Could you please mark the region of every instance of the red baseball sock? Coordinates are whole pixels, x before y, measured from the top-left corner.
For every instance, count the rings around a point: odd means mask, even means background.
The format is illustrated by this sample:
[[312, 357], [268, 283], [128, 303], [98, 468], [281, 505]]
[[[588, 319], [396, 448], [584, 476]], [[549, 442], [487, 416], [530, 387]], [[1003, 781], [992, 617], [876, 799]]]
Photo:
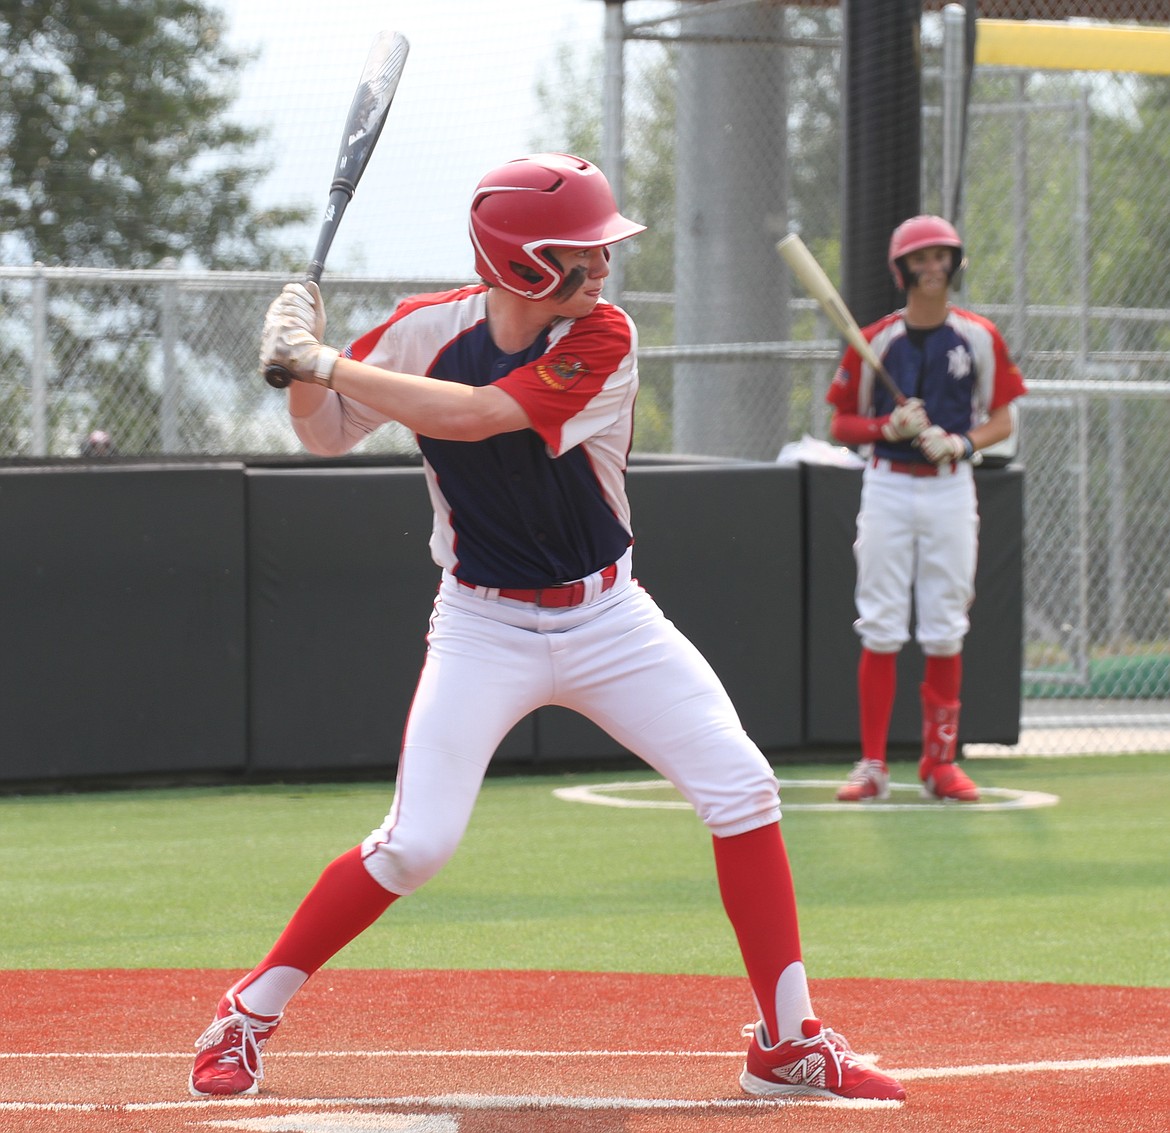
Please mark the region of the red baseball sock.
[[885, 764], [887, 759], [887, 739], [896, 691], [896, 674], [897, 653], [879, 653], [863, 648], [858, 667], [858, 687], [861, 752], [862, 758], [875, 760]]
[[326, 867], [316, 884], [302, 901], [268, 955], [255, 970], [253, 976], [267, 968], [286, 966], [298, 969], [311, 975], [329, 959], [376, 921], [399, 896], [384, 888], [373, 879], [362, 863], [361, 847], [357, 846], [343, 854]]
[[935, 699], [944, 703], [951, 703], [959, 700], [962, 676], [962, 654], [956, 654], [949, 656], [926, 655], [923, 682], [924, 686], [933, 693]]
[[776, 995], [781, 973], [793, 963], [802, 960], [795, 894], [787, 853], [777, 822], [740, 835], [713, 839], [716, 869], [723, 904], [737, 937], [747, 973], [768, 1034], [775, 1039], [782, 1034], [777, 1018]]

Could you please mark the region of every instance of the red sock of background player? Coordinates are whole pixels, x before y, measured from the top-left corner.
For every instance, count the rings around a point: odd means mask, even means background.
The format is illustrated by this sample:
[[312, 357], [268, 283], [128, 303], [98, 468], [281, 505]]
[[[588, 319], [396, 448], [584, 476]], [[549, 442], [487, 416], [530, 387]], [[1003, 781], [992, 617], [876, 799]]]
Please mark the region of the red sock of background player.
[[788, 858], [778, 822], [740, 835], [713, 839], [717, 877], [723, 903], [736, 935], [750, 983], [771, 1045], [781, 1038], [802, 1037], [801, 1024], [805, 1018], [814, 1017], [801, 952], [795, 894]]
[[873, 759], [886, 765], [888, 732], [896, 690], [896, 673], [897, 653], [879, 653], [863, 648], [858, 667], [859, 720], [862, 759]]
[[926, 656], [923, 683], [933, 693], [936, 700], [949, 704], [959, 701], [962, 676], [962, 654], [956, 654], [949, 656]]
[[269, 953], [257, 968], [233, 986], [251, 1013], [259, 1015], [279, 1015], [302, 984], [330, 958], [377, 920], [398, 897], [377, 883], [363, 866], [360, 845], [343, 854], [326, 867], [316, 884], [305, 897]]

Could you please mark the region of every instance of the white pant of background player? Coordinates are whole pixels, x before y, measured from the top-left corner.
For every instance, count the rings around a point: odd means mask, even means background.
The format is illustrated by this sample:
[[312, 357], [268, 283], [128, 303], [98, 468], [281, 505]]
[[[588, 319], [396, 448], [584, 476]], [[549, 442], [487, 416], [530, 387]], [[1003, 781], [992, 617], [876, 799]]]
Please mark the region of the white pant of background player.
[[[928, 661], [927, 677], [920, 687], [922, 706], [922, 759], [919, 770], [926, 792], [969, 800], [979, 798], [975, 786], [952, 771], [958, 751], [960, 701], [939, 696], [930, 679], [930, 658], [958, 658], [969, 627], [969, 612], [973, 599], [978, 550], [979, 518], [972, 466], [965, 462], [930, 468], [930, 475], [914, 475], [878, 459], [865, 468], [854, 550], [857, 568], [855, 630], [871, 656], [896, 654], [909, 639], [912, 611], [916, 619], [915, 636]], [[949, 786], [938, 787], [939, 763], [950, 771]], [[867, 731], [863, 702], [863, 737]]]
[[959, 653], [969, 628], [969, 611], [973, 598], [978, 549], [979, 519], [972, 467], [966, 462], [940, 468], [935, 476], [915, 476], [889, 470], [885, 461], [865, 468], [854, 549], [857, 571], [855, 598], [858, 616], [854, 625], [864, 647], [876, 653], [898, 652], [909, 639], [912, 602], [916, 616], [915, 636], [924, 653], [947, 657]]

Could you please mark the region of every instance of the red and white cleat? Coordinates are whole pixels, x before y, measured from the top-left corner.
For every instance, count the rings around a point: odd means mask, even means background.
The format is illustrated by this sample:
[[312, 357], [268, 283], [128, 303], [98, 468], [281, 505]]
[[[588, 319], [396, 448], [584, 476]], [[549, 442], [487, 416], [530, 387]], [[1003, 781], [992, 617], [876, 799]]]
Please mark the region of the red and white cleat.
[[760, 1096], [783, 1097], [806, 1096], [898, 1102], [905, 1100], [905, 1090], [899, 1082], [878, 1070], [871, 1059], [854, 1053], [845, 1039], [815, 1019], [806, 1019], [803, 1024], [803, 1038], [782, 1041], [769, 1048], [762, 1044], [762, 1022], [745, 1027], [745, 1033], [752, 1036], [740, 1082], [744, 1092]]
[[189, 1091], [194, 1097], [224, 1095], [255, 1095], [263, 1077], [262, 1050], [280, 1023], [281, 1016], [257, 1016], [248, 1013], [238, 999], [229, 990], [220, 1001], [214, 1020], [196, 1042], [196, 1056], [189, 1081]]
[[924, 797], [965, 802], [977, 802], [980, 796], [978, 787], [961, 768], [952, 762], [932, 762], [924, 758], [920, 763], [919, 774], [923, 784], [922, 793]]
[[888, 799], [890, 792], [888, 767], [880, 761], [871, 759], [862, 759], [855, 764], [846, 781], [836, 792], [836, 800], [846, 802], [856, 802]]

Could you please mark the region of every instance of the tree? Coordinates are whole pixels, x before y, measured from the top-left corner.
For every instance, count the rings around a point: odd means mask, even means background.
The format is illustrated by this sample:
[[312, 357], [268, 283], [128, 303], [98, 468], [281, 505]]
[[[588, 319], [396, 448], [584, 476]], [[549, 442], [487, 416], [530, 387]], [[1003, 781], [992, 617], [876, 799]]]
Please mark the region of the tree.
[[[0, 129], [0, 262], [125, 270], [174, 266], [219, 270], [293, 270], [295, 256], [278, 241], [283, 228], [309, 219], [308, 208], [257, 209], [252, 196], [267, 167], [252, 158], [264, 131], [235, 124], [228, 115], [236, 94], [236, 77], [252, 56], [228, 50], [223, 14], [200, 0], [5, 0], [0, 16]], [[142, 288], [96, 283], [49, 291], [46, 316], [51, 358], [44, 412], [50, 452], [74, 453], [76, 436], [96, 425], [113, 430], [120, 453], [161, 452], [165, 446], [160, 424], [164, 286]], [[214, 448], [212, 416], [197, 394], [207, 373], [221, 378], [220, 399], [257, 400], [262, 390], [221, 379], [242, 369], [244, 356], [227, 345], [255, 338], [255, 312], [219, 304], [217, 296], [194, 296], [179, 319], [177, 421], [179, 451]], [[32, 413], [26, 381], [28, 347], [20, 337], [0, 344], [4, 378], [0, 385], [0, 454], [27, 451]], [[0, 309], [15, 310], [28, 299], [16, 282], [0, 298]], [[219, 330], [214, 344], [204, 334], [210, 324]]]
[[151, 267], [168, 257], [209, 269], [285, 268], [288, 258], [274, 237], [282, 227], [307, 220], [307, 209], [256, 210], [251, 195], [265, 168], [247, 160], [264, 133], [234, 124], [226, 116], [235, 95], [234, 78], [250, 57], [227, 49], [223, 13], [195, 0], [8, 0], [0, 12], [0, 84], [10, 95], [0, 107], [0, 227], [11, 236], [0, 254], [57, 265], [127, 268]]

